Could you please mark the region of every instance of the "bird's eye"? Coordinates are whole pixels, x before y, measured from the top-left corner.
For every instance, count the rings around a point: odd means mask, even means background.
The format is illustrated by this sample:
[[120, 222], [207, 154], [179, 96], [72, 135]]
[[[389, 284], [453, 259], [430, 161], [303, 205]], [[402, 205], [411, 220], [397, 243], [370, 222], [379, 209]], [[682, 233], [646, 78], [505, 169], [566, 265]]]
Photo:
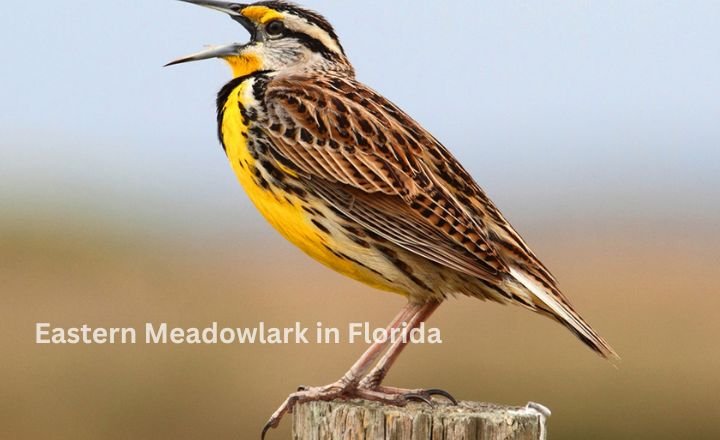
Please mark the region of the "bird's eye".
[[268, 35], [275, 36], [281, 35], [284, 32], [285, 28], [284, 24], [280, 21], [276, 20], [271, 22], [266, 25], [266, 31]]

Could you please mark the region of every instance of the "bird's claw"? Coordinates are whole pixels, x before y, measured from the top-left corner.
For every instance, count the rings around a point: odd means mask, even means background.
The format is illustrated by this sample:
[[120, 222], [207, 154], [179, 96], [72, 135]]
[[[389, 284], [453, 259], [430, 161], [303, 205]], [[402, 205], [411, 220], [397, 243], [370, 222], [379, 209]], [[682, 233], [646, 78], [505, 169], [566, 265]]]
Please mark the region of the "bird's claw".
[[410, 393], [408, 394], [403, 395], [404, 399], [408, 400], [409, 401], [417, 401], [425, 403], [433, 408], [434, 404], [430, 397], [427, 396], [423, 394], [417, 393]]
[[430, 396], [441, 396], [445, 398], [451, 402], [455, 407], [459, 404], [457, 400], [448, 392], [444, 390], [440, 389], [428, 389], [424, 391], [426, 392], [425, 393]]
[[261, 436], [261, 440], [263, 440], [270, 429], [276, 428], [285, 414], [292, 413], [294, 408], [297, 404], [309, 401], [324, 400], [332, 400], [338, 398], [344, 397], [349, 391], [348, 387], [340, 383], [336, 383], [323, 387], [315, 387], [315, 388], [303, 386], [298, 387], [298, 391], [291, 394], [273, 414], [263, 428]]
[[[458, 401], [447, 391], [440, 389], [406, 389], [391, 387], [380, 386], [375, 388], [374, 390], [384, 394], [397, 395], [402, 395], [409, 397], [421, 396], [425, 398], [421, 401], [432, 400], [432, 397], [439, 396], [446, 398], [452, 405], [458, 405]], [[416, 398], [413, 400], [421, 400]]]
[[440, 389], [428, 389], [410, 390], [388, 387], [380, 387], [366, 388], [356, 384], [341, 381], [324, 387], [310, 387], [300, 386], [297, 391], [291, 394], [275, 412], [263, 428], [261, 439], [264, 440], [267, 433], [272, 429], [277, 427], [285, 414], [292, 413], [296, 404], [311, 401], [328, 401], [336, 399], [349, 399], [358, 398], [398, 406], [403, 406], [412, 401], [422, 402], [434, 407], [433, 396], [441, 396], [447, 399], [454, 405], [458, 404], [457, 400], [449, 393]]
[[267, 433], [270, 429], [276, 428], [279, 424], [283, 416], [288, 412], [292, 413], [294, 407], [298, 400], [298, 398], [294, 395], [298, 393], [294, 393], [288, 397], [278, 409], [270, 418], [263, 428], [261, 436], [261, 440], [264, 440]]

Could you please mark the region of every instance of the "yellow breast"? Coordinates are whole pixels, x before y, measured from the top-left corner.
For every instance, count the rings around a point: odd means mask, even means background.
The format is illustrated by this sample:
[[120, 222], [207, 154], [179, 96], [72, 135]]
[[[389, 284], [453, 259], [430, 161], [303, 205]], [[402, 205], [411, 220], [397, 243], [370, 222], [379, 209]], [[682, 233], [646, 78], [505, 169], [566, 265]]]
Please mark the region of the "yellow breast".
[[[221, 123], [221, 133], [229, 161], [242, 186], [255, 206], [268, 222], [288, 240], [313, 258], [339, 272], [370, 285], [386, 290], [396, 290], [388, 281], [374, 272], [352, 261], [365, 256], [357, 253], [368, 253], [368, 249], [361, 249], [349, 240], [343, 237], [332, 222], [323, 226], [331, 232], [321, 230], [313, 223], [313, 219], [303, 207], [316, 209], [333, 215], [319, 200], [304, 200], [295, 195], [271, 184], [263, 186], [258, 180], [255, 173], [262, 172], [262, 166], [252, 155], [248, 147], [249, 130], [239, 108], [249, 108], [256, 104], [252, 92], [253, 79], [245, 81], [235, 88], [224, 105], [223, 117]], [[340, 257], [339, 253], [353, 256], [349, 259]]]

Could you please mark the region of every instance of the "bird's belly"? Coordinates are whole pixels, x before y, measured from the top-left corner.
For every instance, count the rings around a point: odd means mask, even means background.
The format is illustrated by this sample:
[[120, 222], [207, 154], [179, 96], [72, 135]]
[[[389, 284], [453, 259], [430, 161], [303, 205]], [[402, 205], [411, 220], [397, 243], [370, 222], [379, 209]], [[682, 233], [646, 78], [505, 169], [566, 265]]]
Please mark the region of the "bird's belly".
[[392, 267], [377, 250], [359, 245], [344, 234], [340, 221], [322, 201], [307, 193], [298, 194], [273, 183], [263, 166], [262, 162], [254, 157], [249, 148], [248, 128], [243, 119], [238, 105], [226, 105], [222, 123], [222, 135], [228, 158], [237, 177], [250, 199], [262, 215], [280, 234], [307, 254], [327, 266], [347, 276], [377, 288], [402, 294], [406, 293], [403, 288], [392, 280]]
[[234, 166], [234, 170], [241, 184], [252, 202], [265, 219], [285, 238], [314, 259], [340, 273], [375, 287], [385, 290], [397, 291], [399, 286], [383, 275], [383, 267], [388, 263], [373, 249], [369, 249], [359, 246], [347, 238], [331, 211], [319, 200], [307, 195], [301, 197], [278, 188], [267, 188], [256, 183], [250, 172], [238, 166]]

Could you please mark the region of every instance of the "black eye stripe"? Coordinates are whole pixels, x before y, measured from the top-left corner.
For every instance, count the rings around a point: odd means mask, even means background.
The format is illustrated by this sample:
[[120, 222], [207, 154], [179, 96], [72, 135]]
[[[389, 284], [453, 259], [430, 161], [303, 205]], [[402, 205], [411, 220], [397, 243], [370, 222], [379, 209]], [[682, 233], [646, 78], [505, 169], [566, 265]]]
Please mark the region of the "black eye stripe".
[[261, 5], [277, 11], [286, 12], [306, 20], [311, 24], [316, 26], [327, 33], [337, 44], [341, 52], [344, 54], [344, 50], [332, 25], [321, 15], [311, 10], [297, 6], [297, 5], [283, 1], [273, 0], [266, 0], [254, 4]]
[[282, 1], [263, 1], [256, 4], [261, 5], [277, 11], [288, 12], [299, 17], [301, 17], [316, 25], [330, 34], [335, 37], [332, 25], [320, 14], [311, 10], [292, 4]]
[[338, 55], [329, 49], [319, 40], [301, 32], [293, 31], [286, 29], [285, 32], [285, 36], [291, 38], [295, 38], [301, 43], [314, 52], [320, 53], [324, 58], [335, 61], [338, 57]]

